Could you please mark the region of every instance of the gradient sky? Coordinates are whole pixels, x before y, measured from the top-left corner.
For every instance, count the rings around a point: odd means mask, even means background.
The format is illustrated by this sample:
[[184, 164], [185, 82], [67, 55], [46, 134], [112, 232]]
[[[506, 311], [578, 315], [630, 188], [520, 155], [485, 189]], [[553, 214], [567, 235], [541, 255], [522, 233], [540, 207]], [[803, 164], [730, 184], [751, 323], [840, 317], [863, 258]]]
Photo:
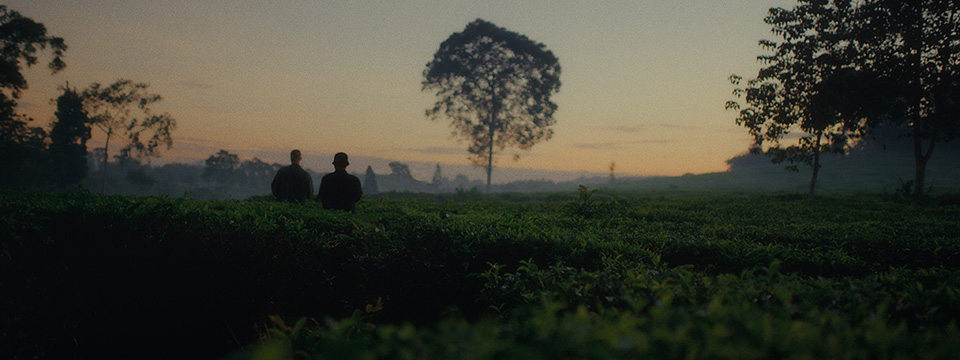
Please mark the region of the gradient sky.
[[[421, 91], [422, 71], [443, 40], [478, 17], [542, 43], [559, 58], [562, 69], [554, 138], [525, 151], [508, 148], [496, 158], [495, 166], [554, 170], [606, 172], [613, 161], [619, 174], [672, 175], [725, 171], [725, 160], [744, 152], [752, 139], [735, 122], [735, 113], [724, 110], [724, 102], [733, 98], [727, 77], [733, 73], [753, 78], [760, 66], [758, 39], [776, 39], [762, 20], [770, 7], [793, 7], [793, 0], [446, 1], [430, 0], [270, 1], [216, 0], [7, 0], [7, 7], [44, 24], [51, 35], [63, 37], [68, 45], [65, 70], [52, 76], [43, 65], [26, 70], [29, 86], [19, 107], [44, 125], [52, 120], [60, 84], [83, 88], [94, 82], [109, 84], [122, 77], [150, 84], [150, 90], [165, 97], [156, 110], [169, 112], [178, 121], [173, 149], [161, 153], [161, 159], [203, 159], [222, 148], [240, 155], [241, 159], [298, 148], [306, 153], [331, 154], [338, 151], [408, 161], [468, 164], [466, 145], [450, 135], [449, 123], [428, 120], [423, 112], [435, 102], [433, 94]], [[90, 148], [102, 143], [101, 134], [95, 133]], [[286, 158], [264, 158], [285, 164]], [[49, 61], [49, 53], [44, 53], [40, 61]]]

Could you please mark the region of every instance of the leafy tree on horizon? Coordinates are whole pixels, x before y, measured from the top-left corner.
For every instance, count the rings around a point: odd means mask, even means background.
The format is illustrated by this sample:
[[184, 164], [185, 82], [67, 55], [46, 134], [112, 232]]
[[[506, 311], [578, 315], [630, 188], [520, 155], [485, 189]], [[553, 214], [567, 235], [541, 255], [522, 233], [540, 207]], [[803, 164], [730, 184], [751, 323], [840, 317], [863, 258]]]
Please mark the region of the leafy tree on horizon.
[[242, 160], [236, 172], [237, 176], [241, 178], [240, 182], [248, 187], [254, 188], [258, 188], [262, 187], [264, 190], [269, 189], [269, 184], [278, 170], [284, 166], [276, 162], [272, 164], [263, 161], [256, 157], [249, 160]]
[[391, 175], [406, 179], [413, 179], [412, 175], [407, 164], [395, 161], [388, 164], [391, 169]]
[[67, 85], [62, 87], [63, 93], [57, 100], [56, 120], [53, 125], [49, 135], [50, 139], [49, 152], [52, 158], [53, 166], [54, 180], [58, 186], [67, 186], [80, 183], [86, 177], [88, 172], [86, 143], [91, 137], [90, 119], [84, 108], [83, 99], [76, 90]]
[[486, 165], [488, 188], [491, 183], [494, 153], [508, 146], [528, 149], [538, 142], [551, 139], [553, 132], [551, 127], [555, 122], [553, 115], [558, 106], [550, 100], [551, 95], [559, 89], [561, 69], [557, 57], [542, 44], [481, 19], [475, 19], [461, 32], [454, 33], [443, 42], [423, 72], [423, 91], [434, 91], [438, 99], [434, 106], [425, 112], [428, 117], [435, 120], [443, 118], [449, 119], [456, 135], [468, 140], [471, 159], [476, 165]]
[[221, 184], [227, 182], [240, 167], [241, 164], [238, 155], [230, 153], [226, 150], [221, 149], [215, 154], [207, 158], [204, 162], [205, 165], [203, 173], [203, 177], [207, 178], [211, 178]]
[[440, 164], [438, 163], [437, 163], [434, 174], [432, 178], [431, 184], [435, 186], [441, 186], [443, 182], [443, 178]]
[[378, 194], [379, 192], [376, 176], [372, 168], [372, 166], [368, 165], [365, 174], [363, 185], [363, 189], [364, 193], [373, 195], [374, 194]]
[[110, 141], [115, 134], [126, 136], [126, 142], [121, 149], [122, 155], [136, 158], [158, 156], [158, 148], [162, 145], [169, 149], [173, 145], [171, 132], [176, 126], [176, 121], [168, 114], [155, 115], [149, 107], [162, 99], [160, 95], [146, 92], [148, 85], [144, 83], [135, 83], [131, 80], [121, 79], [110, 85], [103, 86], [96, 82], [82, 92], [86, 108], [94, 126], [102, 131], [105, 135], [102, 169], [103, 174], [102, 191], [106, 190], [107, 169]]
[[277, 170], [283, 166], [279, 164], [272, 164], [265, 162], [257, 157], [255, 157], [250, 160], [245, 160], [240, 163], [238, 169], [245, 177], [263, 177], [268, 176], [272, 177]]

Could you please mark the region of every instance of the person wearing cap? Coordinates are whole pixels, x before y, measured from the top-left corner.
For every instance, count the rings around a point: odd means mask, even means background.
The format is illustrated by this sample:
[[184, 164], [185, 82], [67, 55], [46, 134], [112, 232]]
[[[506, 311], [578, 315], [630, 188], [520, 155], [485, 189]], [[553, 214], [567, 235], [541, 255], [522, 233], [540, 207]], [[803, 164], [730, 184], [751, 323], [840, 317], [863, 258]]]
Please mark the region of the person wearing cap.
[[347, 154], [341, 152], [334, 155], [333, 163], [335, 171], [326, 175], [322, 178], [318, 193], [318, 196], [322, 203], [323, 209], [333, 209], [351, 211], [356, 211], [356, 202], [359, 202], [363, 194], [360, 179], [346, 172], [346, 168], [349, 164]]
[[281, 168], [276, 174], [271, 184], [272, 192], [275, 197], [282, 201], [298, 203], [305, 203], [313, 194], [313, 185], [311, 175], [300, 166], [302, 155], [300, 151], [295, 149], [290, 152], [291, 165]]

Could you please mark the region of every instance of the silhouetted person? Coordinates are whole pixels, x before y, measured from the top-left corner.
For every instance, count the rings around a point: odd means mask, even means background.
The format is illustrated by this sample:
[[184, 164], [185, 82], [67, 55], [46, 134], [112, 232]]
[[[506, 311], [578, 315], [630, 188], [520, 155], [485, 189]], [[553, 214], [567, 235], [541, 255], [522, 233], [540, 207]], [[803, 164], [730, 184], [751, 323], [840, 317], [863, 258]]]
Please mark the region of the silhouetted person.
[[355, 211], [357, 202], [361, 199], [363, 194], [360, 181], [356, 176], [351, 175], [346, 172], [346, 168], [349, 164], [347, 154], [340, 152], [335, 155], [333, 163], [336, 171], [323, 176], [319, 189], [318, 194], [324, 209], [335, 209], [340, 210]]
[[273, 195], [278, 199], [282, 201], [298, 203], [303, 203], [312, 196], [313, 183], [311, 175], [300, 166], [302, 155], [299, 150], [292, 150], [290, 154], [291, 161], [291, 165], [284, 167], [277, 171], [271, 185]]

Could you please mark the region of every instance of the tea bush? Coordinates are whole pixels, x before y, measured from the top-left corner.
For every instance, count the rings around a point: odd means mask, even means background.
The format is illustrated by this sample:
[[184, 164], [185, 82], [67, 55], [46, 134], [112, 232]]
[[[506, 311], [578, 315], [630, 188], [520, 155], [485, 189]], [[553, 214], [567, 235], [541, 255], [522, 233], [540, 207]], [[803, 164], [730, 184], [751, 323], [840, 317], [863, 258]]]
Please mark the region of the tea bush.
[[815, 200], [771, 195], [702, 194], [621, 196], [582, 188], [577, 194], [537, 195], [388, 196], [363, 200], [356, 213], [325, 211], [314, 201], [302, 206], [280, 203], [261, 197], [245, 201], [202, 201], [156, 197], [99, 196], [85, 193], [20, 193], [0, 189], [0, 306], [0, 351], [14, 358], [178, 357], [215, 358], [225, 355], [241, 358], [600, 358], [941, 358], [958, 353], [960, 209], [955, 202], [904, 203], [867, 195], [823, 197]]

